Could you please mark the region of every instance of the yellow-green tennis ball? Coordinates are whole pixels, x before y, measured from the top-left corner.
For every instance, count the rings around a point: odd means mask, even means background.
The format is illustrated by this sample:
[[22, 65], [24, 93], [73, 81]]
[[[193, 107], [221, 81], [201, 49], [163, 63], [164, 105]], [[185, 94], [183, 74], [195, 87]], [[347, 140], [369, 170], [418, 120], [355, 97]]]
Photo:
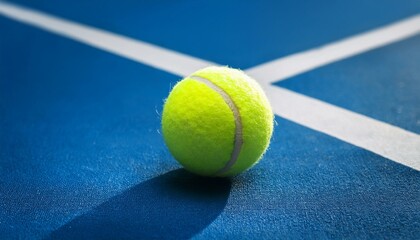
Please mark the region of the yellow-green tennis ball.
[[162, 130], [165, 141], [170, 151], [177, 161], [183, 165], [186, 169], [194, 173], [205, 176], [234, 176], [248, 169], [260, 160], [269, 144], [273, 129], [273, 114], [269, 102], [262, 89], [257, 82], [239, 70], [226, 67], [207, 67], [192, 74], [176, 84], [165, 103], [162, 116]]

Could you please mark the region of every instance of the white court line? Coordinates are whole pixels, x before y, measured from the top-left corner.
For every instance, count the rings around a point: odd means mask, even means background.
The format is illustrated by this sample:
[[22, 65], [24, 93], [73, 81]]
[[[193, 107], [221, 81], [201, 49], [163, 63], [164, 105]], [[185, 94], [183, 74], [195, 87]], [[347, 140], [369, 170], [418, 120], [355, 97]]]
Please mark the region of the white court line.
[[[266, 82], [262, 84], [266, 90], [273, 107], [275, 114], [318, 131], [322, 132], [378, 154], [389, 159], [420, 171], [420, 136], [397, 127], [332, 105], [288, 90], [272, 86]], [[206, 61], [122, 36], [55, 17], [39, 12], [0, 2], [0, 14], [15, 20], [26, 23], [89, 45], [151, 66], [181, 76], [186, 76], [200, 68], [212, 64]]]
[[302, 125], [337, 138], [349, 143], [365, 149], [412, 168], [420, 171], [420, 135], [402, 129], [394, 126], [336, 106], [321, 101], [289, 90], [271, 85], [265, 85], [266, 94], [272, 103], [273, 111], [279, 116], [298, 123]]
[[0, 14], [1, 14], [17, 21], [25, 23], [45, 30], [86, 44], [115, 54], [153, 67], [162, 70], [169, 72], [176, 75], [186, 76], [195, 71], [201, 68], [216, 64], [166, 49], [144, 42], [120, 35], [107, 31], [70, 21], [34, 10], [29, 9], [0, 1]]
[[291, 77], [337, 61], [381, 47], [411, 37], [420, 33], [420, 14], [401, 21], [370, 31], [332, 43], [313, 49], [288, 56], [259, 65], [246, 70], [248, 74], [263, 83], [270, 83], [287, 79]]

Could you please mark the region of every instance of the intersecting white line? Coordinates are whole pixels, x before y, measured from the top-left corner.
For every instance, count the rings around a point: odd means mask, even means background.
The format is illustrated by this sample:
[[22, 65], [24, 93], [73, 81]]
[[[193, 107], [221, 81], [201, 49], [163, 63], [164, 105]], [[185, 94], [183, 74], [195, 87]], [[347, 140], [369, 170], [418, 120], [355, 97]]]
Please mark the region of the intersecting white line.
[[[420, 171], [420, 135], [408, 131], [318, 100], [281, 88], [269, 85], [269, 81], [265, 80], [261, 82], [272, 104], [275, 114], [318, 131], [325, 133], [342, 140], [373, 152], [394, 161]], [[0, 14], [7, 17], [83, 43], [150, 66], [181, 76], [186, 76], [198, 69], [216, 64], [160, 47], [113, 33], [77, 23], [43, 13], [0, 1]], [[355, 53], [346, 55], [350, 56], [360, 53], [360, 49]], [[288, 70], [284, 69], [286, 76]]]
[[247, 70], [248, 74], [263, 83], [270, 83], [287, 79], [294, 76], [323, 66], [359, 54], [414, 36], [420, 33], [420, 14], [386, 26], [354, 36], [316, 48], [274, 60], [251, 68]]

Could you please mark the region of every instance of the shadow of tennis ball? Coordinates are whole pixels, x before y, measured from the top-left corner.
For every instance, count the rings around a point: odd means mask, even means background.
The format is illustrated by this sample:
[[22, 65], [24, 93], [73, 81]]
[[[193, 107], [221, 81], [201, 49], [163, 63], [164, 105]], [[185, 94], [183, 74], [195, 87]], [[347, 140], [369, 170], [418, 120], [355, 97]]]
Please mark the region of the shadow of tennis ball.
[[48, 238], [55, 239], [141, 239], [161, 238], [182, 239], [189, 238], [200, 232], [216, 219], [224, 209], [231, 189], [231, 182], [227, 179], [213, 179], [200, 177], [189, 173], [182, 169], [178, 169], [139, 184], [108, 200], [92, 210], [78, 217], [51, 233]]

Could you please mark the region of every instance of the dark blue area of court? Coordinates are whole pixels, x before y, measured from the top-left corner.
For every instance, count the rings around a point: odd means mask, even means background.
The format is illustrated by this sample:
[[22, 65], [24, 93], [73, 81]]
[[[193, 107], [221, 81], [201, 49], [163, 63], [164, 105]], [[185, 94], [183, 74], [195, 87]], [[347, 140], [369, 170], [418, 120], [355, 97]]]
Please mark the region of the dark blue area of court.
[[[69, 239], [90, 238], [122, 238], [131, 239], [164, 237], [172, 239], [194, 237], [198, 239], [217, 238], [223, 236], [249, 238], [380, 238], [416, 239], [419, 235], [420, 183], [419, 172], [323, 134], [277, 117], [277, 124], [271, 146], [265, 157], [255, 168], [231, 180], [210, 180], [196, 177], [183, 171], [168, 152], [159, 133], [162, 104], [171, 87], [180, 78], [163, 72], [25, 25], [0, 17], [0, 32], [6, 29], [7, 33], [0, 38], [0, 238], [48, 238]], [[411, 40], [400, 43], [416, 46]], [[178, 4], [168, 3], [176, 9]], [[347, 104], [341, 100], [335, 104]], [[303, 87], [294, 90], [304, 91]]]
[[403, 3], [399, 0], [370, 1], [358, 0], [337, 1], [333, 0], [319, 1], [298, 0], [294, 1], [280, 1], [276, 0], [262, 1], [246, 1], [238, 0], [228, 1], [218, 0], [212, 1], [180, 0], [106, 1], [101, 0], [85, 1], [64, 0], [54, 4], [47, 0], [16, 0], [11, 2], [18, 3], [72, 20], [117, 33], [221, 64], [228, 65], [239, 68], [248, 68], [284, 56], [316, 47], [409, 17], [420, 12], [420, 3], [416, 0], [407, 0]]

